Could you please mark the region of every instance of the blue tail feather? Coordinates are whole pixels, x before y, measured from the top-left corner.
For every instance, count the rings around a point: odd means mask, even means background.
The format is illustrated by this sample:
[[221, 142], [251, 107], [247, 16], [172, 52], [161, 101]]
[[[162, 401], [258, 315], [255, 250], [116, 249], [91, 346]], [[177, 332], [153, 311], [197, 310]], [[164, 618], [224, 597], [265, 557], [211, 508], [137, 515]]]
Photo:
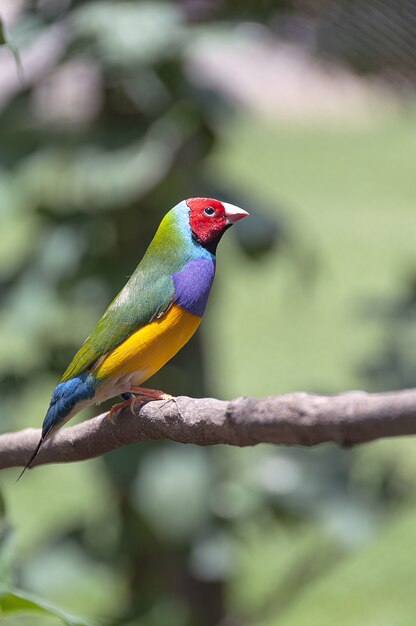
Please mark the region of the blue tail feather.
[[24, 473], [31, 465], [37, 455], [43, 444], [55, 428], [62, 424], [73, 409], [78, 403], [93, 398], [95, 393], [96, 388], [93, 378], [88, 374], [84, 374], [58, 384], [53, 392], [49, 407], [43, 422], [41, 437], [38, 444], [26, 465], [19, 476], [17, 480], [20, 480]]
[[42, 437], [47, 437], [51, 430], [60, 425], [78, 403], [93, 398], [95, 393], [95, 385], [92, 377], [87, 374], [83, 374], [64, 382], [59, 383], [53, 392], [49, 408], [43, 422], [42, 431]]

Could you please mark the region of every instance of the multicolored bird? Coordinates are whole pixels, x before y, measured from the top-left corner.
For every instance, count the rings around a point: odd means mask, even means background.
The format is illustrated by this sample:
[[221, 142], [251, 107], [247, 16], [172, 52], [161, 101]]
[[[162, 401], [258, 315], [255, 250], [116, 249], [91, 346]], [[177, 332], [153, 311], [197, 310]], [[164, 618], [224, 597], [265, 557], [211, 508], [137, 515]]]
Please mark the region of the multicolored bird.
[[125, 286], [108, 308], [93, 331], [76, 354], [53, 392], [49, 408], [43, 422], [41, 439], [19, 479], [31, 464], [45, 441], [68, 420], [86, 406], [120, 395], [124, 401], [113, 406], [110, 412], [110, 419], [125, 406], [130, 406], [133, 413], [135, 405], [152, 400], [171, 400], [172, 395], [139, 386], [154, 374], [184, 346], [196, 331], [202, 319], [214, 277], [216, 264], [215, 254], [218, 243], [224, 233], [230, 226], [248, 215], [246, 211], [233, 205], [210, 198], [191, 198], [178, 204], [166, 214], [140, 263]]

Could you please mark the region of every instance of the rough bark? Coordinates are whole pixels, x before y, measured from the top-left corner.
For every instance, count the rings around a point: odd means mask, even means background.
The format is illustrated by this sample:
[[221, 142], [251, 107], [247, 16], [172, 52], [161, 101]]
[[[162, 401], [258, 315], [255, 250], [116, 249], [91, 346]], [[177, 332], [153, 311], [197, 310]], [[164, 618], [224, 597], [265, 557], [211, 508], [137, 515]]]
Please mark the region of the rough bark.
[[[260, 398], [244, 397], [229, 401], [208, 398], [196, 399], [181, 397], [169, 402], [151, 402], [141, 408], [137, 416], [124, 408], [112, 425], [106, 413], [61, 431], [43, 446], [33, 465], [51, 463], [80, 461], [98, 456], [115, 448], [146, 440], [169, 439], [179, 442], [201, 445], [227, 444], [237, 446], [248, 446], [260, 443], [311, 446], [333, 441], [341, 446], [350, 446], [381, 438], [416, 434], [416, 389], [396, 392], [373, 394], [355, 391], [329, 396], [315, 395], [302, 392]], [[40, 429], [28, 429], [17, 432], [0, 435], [0, 469], [25, 465], [40, 437]]]

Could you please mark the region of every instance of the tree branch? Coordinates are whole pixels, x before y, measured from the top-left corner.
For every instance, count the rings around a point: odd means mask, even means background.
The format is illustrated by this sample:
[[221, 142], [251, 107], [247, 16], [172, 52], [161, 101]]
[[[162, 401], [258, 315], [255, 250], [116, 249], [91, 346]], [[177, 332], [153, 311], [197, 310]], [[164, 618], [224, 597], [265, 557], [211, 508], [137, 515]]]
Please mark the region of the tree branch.
[[[226, 444], [238, 446], [247, 446], [262, 443], [312, 446], [327, 442], [350, 446], [380, 438], [416, 434], [416, 389], [388, 393], [370, 394], [354, 391], [332, 396], [321, 396], [301, 392], [261, 398], [243, 397], [228, 402], [210, 398], [196, 399], [181, 397], [169, 402], [151, 402], [141, 408], [138, 416], [132, 415], [129, 409], [125, 409], [118, 415], [114, 424], [109, 421], [107, 413], [61, 431], [44, 445], [33, 465], [50, 463], [79, 461], [99, 456], [110, 450], [130, 444], [149, 440], [170, 439], [178, 442], [202, 445]], [[25, 465], [40, 437], [40, 430], [28, 429], [17, 432], [0, 435], [0, 469]]]

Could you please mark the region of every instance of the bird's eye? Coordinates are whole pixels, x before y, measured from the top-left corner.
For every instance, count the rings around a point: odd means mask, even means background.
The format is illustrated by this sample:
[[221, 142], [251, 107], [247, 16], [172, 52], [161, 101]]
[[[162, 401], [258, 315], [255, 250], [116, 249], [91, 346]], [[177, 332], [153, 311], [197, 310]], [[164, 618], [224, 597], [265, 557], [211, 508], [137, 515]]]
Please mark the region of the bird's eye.
[[205, 215], [210, 217], [214, 215], [215, 213], [215, 209], [213, 207], [209, 206], [204, 209], [204, 213]]

